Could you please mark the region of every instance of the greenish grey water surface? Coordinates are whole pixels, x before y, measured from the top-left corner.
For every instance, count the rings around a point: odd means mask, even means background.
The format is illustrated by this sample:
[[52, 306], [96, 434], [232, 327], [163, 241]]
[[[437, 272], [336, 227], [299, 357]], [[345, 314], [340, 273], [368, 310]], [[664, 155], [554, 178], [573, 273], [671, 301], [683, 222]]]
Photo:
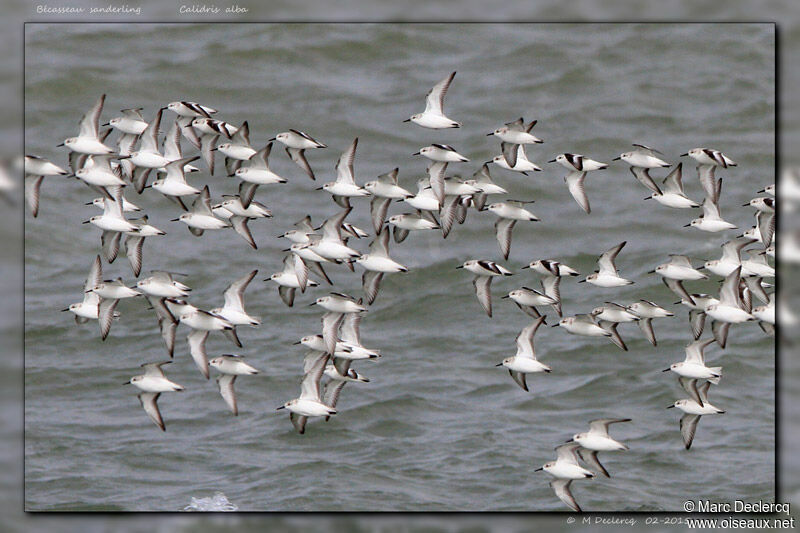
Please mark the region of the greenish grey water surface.
[[[335, 160], [355, 135], [360, 138], [355, 167], [359, 184], [398, 165], [402, 185], [412, 188], [426, 165], [409, 154], [431, 142], [449, 142], [473, 161], [452, 170], [467, 177], [499, 149], [484, 133], [519, 115], [540, 120], [534, 132], [546, 141], [527, 153], [546, 170], [527, 177], [492, 168], [511, 198], [537, 199], [531, 208], [543, 222], [516, 226], [509, 265], [515, 271], [532, 259], [554, 256], [588, 274], [600, 252], [625, 239], [629, 242], [617, 261], [622, 274], [637, 282], [623, 289], [601, 289], [567, 280], [561, 285], [565, 314], [587, 312], [606, 301], [654, 300], [676, 311], [676, 318], [655, 321], [659, 347], [650, 347], [633, 324], [619, 327], [631, 350], [544, 327], [537, 336], [537, 354], [554, 372], [529, 378], [533, 393], [523, 393], [495, 363], [514, 353], [514, 336], [529, 320], [499, 295], [537, 280], [524, 272], [494, 284], [495, 316], [489, 320], [478, 308], [469, 276], [453, 267], [470, 257], [500, 259], [489, 213], [474, 213], [444, 241], [439, 234], [413, 234], [390, 252], [412, 272], [388, 277], [362, 325], [364, 344], [382, 349], [383, 359], [358, 365], [373, 381], [343, 389], [339, 414], [329, 422], [314, 421], [303, 437], [274, 408], [298, 393], [303, 351], [291, 343], [319, 329], [319, 312], [306, 306], [321, 290], [301, 296], [292, 310], [283, 306], [273, 285], [255, 280], [248, 292], [248, 306], [265, 324], [242, 332], [243, 353], [263, 374], [237, 380], [241, 415], [232, 418], [211, 382], [204, 381], [190, 360], [182, 331], [168, 375], [188, 389], [159, 400], [169, 430], [163, 434], [146, 418], [132, 391], [120, 386], [144, 362], [165, 358], [152, 313], [139, 301], [122, 302], [108, 341], [100, 342], [95, 323], [79, 327], [61, 309], [79, 299], [90, 260], [99, 250], [99, 230], [79, 223], [97, 212], [83, 204], [95, 195], [74, 180], [46, 180], [39, 219], [26, 217], [25, 505], [28, 510], [178, 510], [192, 498], [222, 491], [243, 510], [564, 510], [542, 474], [532, 470], [555, 456], [551, 449], [597, 417], [626, 416], [634, 420], [613, 430], [632, 450], [604, 456], [612, 477], [572, 485], [576, 498], [586, 510], [680, 510], [684, 499], [774, 500], [774, 344], [753, 323], [733, 328], [728, 349], [709, 348], [708, 359], [726, 370], [711, 399], [728, 413], [702, 420], [691, 452], [682, 448], [676, 413], [663, 409], [683, 393], [673, 378], [659, 371], [680, 358], [690, 335], [685, 311], [649, 270], [674, 252], [708, 260], [738, 231], [712, 235], [680, 227], [696, 215], [641, 201], [648, 194], [621, 163], [586, 179], [593, 214], [580, 212], [563, 184], [564, 169], [544, 162], [565, 150], [608, 161], [637, 141], [659, 148], [670, 162], [694, 146], [720, 147], [740, 164], [724, 173], [722, 214], [743, 229], [752, 225], [751, 210], [740, 207], [774, 178], [774, 32], [771, 25], [415, 24], [377, 25], [33, 25], [26, 30], [26, 150], [65, 164], [66, 156], [54, 146], [75, 132], [77, 121], [101, 93], [107, 93], [105, 121], [123, 107], [144, 107], [146, 119], [173, 99], [194, 100], [219, 109], [219, 118], [235, 123], [248, 119], [254, 146], [291, 126], [309, 133], [331, 147], [308, 154], [319, 181], [313, 184], [277, 149], [270, 162], [289, 184], [259, 189], [258, 198], [272, 208], [274, 219], [250, 223], [260, 249], [252, 250], [230, 232], [210, 232], [196, 240], [177, 222], [174, 207], [151, 189], [135, 200], [168, 235], [145, 244], [145, 267], [187, 272], [193, 304], [216, 308], [227, 283], [256, 267], [259, 281], [280, 269], [285, 243], [275, 238], [308, 212], [319, 222], [339, 210], [316, 186], [333, 178]], [[425, 90], [452, 70], [459, 71], [446, 102], [449, 116], [464, 122], [464, 129], [435, 132], [400, 122], [421, 108]], [[191, 183], [209, 183], [214, 197], [235, 192], [237, 183], [219, 175], [190, 177]], [[338, 290], [358, 294], [361, 277], [342, 268], [330, 269]], [[369, 229], [368, 201], [356, 201], [351, 221]], [[686, 163], [685, 182], [691, 198], [703, 197], [692, 167]], [[103, 272], [134, 281], [123, 257]], [[210, 336], [209, 355], [232, 351], [227, 340]], [[717, 290], [713, 281], [689, 285], [695, 291]]]

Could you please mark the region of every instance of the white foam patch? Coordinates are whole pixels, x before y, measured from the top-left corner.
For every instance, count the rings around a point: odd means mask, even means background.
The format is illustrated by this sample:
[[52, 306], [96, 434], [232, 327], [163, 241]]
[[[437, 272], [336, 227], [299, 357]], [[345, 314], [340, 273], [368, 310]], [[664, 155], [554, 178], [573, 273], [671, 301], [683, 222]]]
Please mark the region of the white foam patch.
[[229, 501], [225, 495], [221, 492], [216, 492], [213, 497], [198, 498], [192, 497], [190, 504], [183, 508], [183, 511], [196, 512], [232, 512], [238, 510], [238, 506]]

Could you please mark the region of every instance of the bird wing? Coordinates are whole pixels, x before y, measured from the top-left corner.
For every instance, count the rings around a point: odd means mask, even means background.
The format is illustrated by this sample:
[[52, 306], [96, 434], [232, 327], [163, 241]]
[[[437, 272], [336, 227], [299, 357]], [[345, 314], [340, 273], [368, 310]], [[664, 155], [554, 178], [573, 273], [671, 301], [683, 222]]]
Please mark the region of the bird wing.
[[354, 174], [354, 168], [353, 170], [355, 154], [358, 142], [358, 138], [356, 136], [351, 144], [340, 157], [337, 162], [335, 168], [337, 172], [337, 182], [355, 185]]
[[142, 406], [147, 414], [151, 419], [154, 422], [165, 432], [165, 426], [157, 404], [160, 393], [143, 392], [137, 396]]
[[300, 399], [309, 400], [321, 401], [320, 388], [320, 381], [323, 374], [325, 366], [330, 356], [329, 354], [323, 353], [317, 357], [317, 359], [311, 366], [305, 374], [301, 383], [301, 390]]
[[492, 315], [491, 294], [490, 289], [492, 277], [488, 276], [479, 276], [474, 277], [473, 283], [478, 301], [487, 313], [490, 318]]
[[599, 269], [600, 273], [618, 275], [614, 261], [621, 250], [626, 244], [626, 241], [624, 241], [602, 254], [598, 261]]
[[690, 448], [696, 432], [697, 425], [701, 417], [700, 415], [684, 414], [680, 420], [680, 429], [683, 439], [686, 450]]
[[238, 415], [238, 410], [234, 387], [234, 383], [237, 375], [224, 374], [217, 377], [217, 382], [219, 389], [221, 395], [231, 411], [235, 416]]
[[585, 191], [584, 181], [585, 183], [586, 172], [574, 171], [568, 174], [564, 179], [567, 184], [569, 192], [580, 206], [587, 214], [591, 212], [591, 210], [588, 197]]
[[207, 380], [209, 377], [209, 371], [205, 343], [210, 331], [200, 330], [192, 330], [187, 337], [191, 356], [198, 368]]
[[99, 121], [102, 111], [106, 95], [102, 94], [93, 106], [82, 118], [80, 122], [80, 126], [79, 137], [89, 137], [97, 139], [99, 138]]
[[426, 106], [425, 111], [426, 113], [430, 112], [441, 115], [444, 115], [443, 109], [445, 96], [453, 79], [456, 74], [455, 70], [450, 75], [439, 82], [430, 89], [426, 96]]

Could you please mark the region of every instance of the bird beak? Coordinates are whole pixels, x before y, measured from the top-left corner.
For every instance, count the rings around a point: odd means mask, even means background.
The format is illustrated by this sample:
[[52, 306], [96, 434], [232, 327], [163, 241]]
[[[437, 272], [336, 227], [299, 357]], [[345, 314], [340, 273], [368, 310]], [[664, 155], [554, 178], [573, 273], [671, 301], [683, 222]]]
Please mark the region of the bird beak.
[[82, 224], [86, 224], [91, 222], [88, 220], [84, 221], [83, 220]]
[[62, 309], [61, 312], [64, 312], [69, 311], [69, 308], [64, 308], [66, 309]]
[[655, 270], [652, 270], [647, 272], [648, 274], [652, 274], [656, 272]]
[[646, 197], [642, 200], [647, 200], [652, 199], [652, 194], [651, 196]]
[[323, 188], [321, 185], [320, 187], [318, 187], [314, 190], [323, 190]]
[[493, 136], [494, 134], [494, 132], [489, 132], [491, 133], [487, 133], [486, 136]]
[[458, 269], [465, 268], [462, 266], [464, 265], [460, 265], [454, 268]]
[[404, 124], [406, 122], [410, 122], [411, 120], [410, 118], [408, 119], [403, 120]]
[[56, 147], [60, 147], [65, 145], [65, 143], [61, 142], [63, 143], [61, 143], [57, 145], [56, 146]]
[[684, 227], [691, 227], [691, 224], [690, 223], [683, 226]]
[[130, 379], [129, 381], [123, 383], [122, 385], [127, 385], [131, 384], [131, 383]]
[[578, 281], [578, 283], [582, 283], [586, 282], [586, 279], [585, 279]]
[[495, 366], [498, 367], [503, 365], [502, 361], [501, 363], [496, 364]]
[[558, 323], [554, 324], [549, 327], [556, 327], [560, 324]]
[[215, 147], [210, 150], [211, 152], [219, 150], [217, 149], [219, 148]]
[[565, 443], [569, 443], [574, 441], [574, 439], [572, 438], [569, 439], [565, 441]]
[[663, 372], [667, 372], [671, 370], [671, 368], [667, 368], [663, 370], [661, 371]]
[[286, 407], [282, 405], [278, 407], [277, 406], [276, 410], [280, 410], [285, 408]]
[[509, 295], [505, 295], [500, 298], [502, 299], [507, 299], [511, 297]]
[[418, 152], [416, 152], [410, 155], [420, 155], [420, 154], [419, 150]]
[[521, 269], [531, 268], [529, 263], [528, 265], [522, 266]]
[[542, 471], [543, 469], [543, 467], [541, 467], [536, 469], [535, 468], [534, 472], [538, 471]]
[[178, 218], [174, 219], [169, 220], [171, 221], [180, 221], [180, 219]]
[[93, 202], [87, 202], [83, 205], [93, 205]]
[[622, 160], [621, 159], [621, 157], [615, 157], [617, 158], [613, 158], [612, 161]]
[[317, 302], [315, 301], [310, 304], [309, 305], [309, 306], [313, 306], [317, 304]]
[[301, 344], [301, 341], [297, 341], [292, 344], [295, 345]]
[[272, 142], [276, 140], [276, 137], [274, 137], [270, 139], [269, 138], [267, 142]]
[[680, 157], [684, 157], [689, 155], [688, 152], [683, 154], [680, 154], [679, 158]]
[[750, 205], [749, 203], [744, 203], [746, 204], [742, 204], [742, 207], [746, 207]]
[[552, 159], [554, 160], [547, 161], [547, 163], [552, 163], [556, 162], [556, 159]]

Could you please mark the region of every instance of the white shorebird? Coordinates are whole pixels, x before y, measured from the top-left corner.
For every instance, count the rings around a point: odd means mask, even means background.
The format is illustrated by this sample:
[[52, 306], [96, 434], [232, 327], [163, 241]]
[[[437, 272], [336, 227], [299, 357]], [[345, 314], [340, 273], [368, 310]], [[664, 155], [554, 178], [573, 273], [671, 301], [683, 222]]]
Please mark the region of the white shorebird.
[[175, 101], [168, 104], [166, 108], [178, 115], [178, 123], [181, 128], [182, 134], [197, 148], [201, 148], [201, 143], [197, 136], [195, 129], [191, 127], [192, 123], [195, 118], [210, 118], [211, 115], [217, 113], [216, 109], [195, 102], [187, 101]]
[[589, 421], [590, 430], [587, 432], [576, 434], [566, 442], [574, 442], [580, 445], [578, 453], [584, 461], [606, 477], [611, 477], [607, 470], [599, 461], [597, 454], [602, 451], [626, 451], [630, 448], [624, 444], [610, 437], [608, 431], [609, 425], [616, 423], [631, 422], [630, 418], [603, 418]]
[[653, 318], [671, 317], [675, 314], [653, 302], [643, 299], [633, 303], [627, 307], [628, 311], [638, 317], [638, 324], [645, 337], [653, 346], [657, 346], [657, 341], [652, 324]]
[[187, 296], [192, 289], [184, 284], [174, 279], [173, 276], [178, 275], [182, 276], [185, 274], [154, 270], [149, 277], [138, 281], [136, 287], [151, 296], [158, 298], [182, 298]]
[[284, 304], [290, 307], [293, 306], [296, 289], [300, 288], [303, 293], [307, 286], [313, 287], [319, 285], [313, 280], [308, 279], [307, 274], [307, 268], [302, 259], [298, 254], [292, 253], [284, 257], [283, 264], [283, 270], [272, 274], [266, 281], [272, 281], [278, 284], [278, 292], [280, 297]]
[[486, 135], [489, 136], [497, 136], [501, 141], [501, 147], [503, 155], [508, 166], [512, 168], [516, 166], [518, 150], [518, 146], [524, 144], [535, 144], [542, 143], [542, 140], [530, 133], [538, 121], [534, 120], [527, 124], [524, 123], [524, 119], [521, 117], [515, 121], [509, 122]]
[[704, 361], [704, 349], [716, 341], [712, 338], [704, 340], [698, 340], [687, 345], [685, 350], [686, 356], [684, 361], [674, 363], [668, 368], [663, 370], [663, 372], [673, 371], [680, 376], [692, 379], [705, 379], [717, 385], [722, 374], [722, 367], [707, 367]]
[[[351, 360], [370, 359], [381, 358], [380, 350], [364, 347], [361, 340], [360, 331], [360, 325], [363, 314], [361, 311], [355, 313], [346, 313], [340, 323], [340, 342], [337, 342], [334, 354], [335, 358], [342, 358]], [[340, 343], [342, 344], [344, 353], [340, 355], [338, 351]]]
[[476, 275], [473, 281], [474, 288], [479, 302], [490, 318], [492, 315], [491, 292], [490, 291], [492, 279], [498, 276], [508, 276], [513, 275], [511, 271], [493, 261], [485, 260], [469, 260], [456, 267], [458, 269], [462, 268], [468, 270]]
[[660, 190], [649, 174], [649, 169], [667, 167], [671, 165], [656, 155], [664, 155], [659, 151], [640, 144], [633, 144], [636, 150], [623, 153], [612, 160], [620, 160], [624, 161], [630, 165], [630, 171], [639, 182], [652, 191], [660, 194]]
[[370, 202], [370, 212], [374, 230], [376, 234], [380, 232], [384, 224], [388, 208], [392, 200], [405, 200], [415, 197], [409, 191], [403, 188], [398, 185], [398, 168], [394, 168], [392, 171], [379, 175], [377, 179], [364, 184], [364, 189], [368, 191], [373, 197]]
[[329, 295], [318, 298], [311, 305], [318, 305], [331, 312], [345, 314], [363, 312], [367, 310], [360, 301], [349, 295], [332, 291]]
[[685, 413], [680, 420], [680, 428], [684, 443], [685, 449], [689, 449], [693, 441], [696, 431], [697, 425], [702, 415], [709, 415], [722, 414], [726, 412], [714, 406], [708, 401], [708, 391], [711, 385], [711, 381], [704, 381], [699, 387], [697, 384], [698, 379], [692, 379], [681, 377], [679, 381], [681, 385], [691, 398], [681, 399], [676, 401], [666, 408], [677, 408]]
[[559, 499], [575, 511], [582, 512], [580, 507], [571, 493], [570, 489], [570, 485], [573, 480], [592, 478], [594, 477], [594, 473], [580, 466], [577, 451], [581, 446], [576, 443], [565, 443], [554, 449], [557, 453], [557, 460], [548, 462], [533, 471], [540, 471], [542, 470], [557, 478], [550, 482], [550, 485]]
[[[541, 314], [536, 307], [542, 305], [556, 305], [559, 301], [543, 292], [523, 286], [523, 287], [511, 291], [506, 295], [501, 298], [510, 298], [526, 314], [537, 319]], [[542, 282], [543, 291], [544, 289], [544, 283]]]
[[595, 320], [597, 325], [611, 334], [609, 338], [612, 342], [624, 351], [628, 350], [627, 346], [617, 330], [618, 324], [632, 322], [638, 320], [637, 316], [628, 311], [626, 307], [620, 305], [612, 302], [606, 302], [605, 305], [594, 308], [590, 315]]
[[322, 236], [314, 234], [307, 235], [311, 243], [310, 249], [326, 259], [339, 262], [345, 261], [349, 266], [352, 266], [350, 262], [361, 255], [359, 252], [348, 246], [346, 244], [341, 235], [342, 227], [345, 219], [351, 211], [353, 207], [349, 207], [340, 211], [339, 213], [327, 219], [322, 226]]
[[91, 186], [98, 187], [122, 187], [126, 185], [118, 168], [112, 168], [111, 160], [119, 157], [113, 154], [107, 154], [105, 155], [97, 155], [87, 156], [84, 166], [75, 170], [75, 177]]
[[210, 193], [207, 184], [194, 201], [192, 206], [192, 210], [181, 214], [178, 218], [171, 221], [181, 221], [187, 225], [191, 233], [198, 237], [202, 235], [205, 230], [213, 230], [222, 229], [230, 226], [230, 223], [215, 216], [211, 208], [210, 199]]
[[326, 183], [317, 190], [324, 190], [332, 195], [335, 202], [343, 208], [350, 208], [349, 198], [369, 196], [369, 191], [355, 184], [353, 165], [358, 141], [357, 136], [346, 150], [345, 150], [337, 161], [335, 168], [337, 175], [336, 181]]
[[385, 227], [377, 232], [375, 239], [370, 243], [368, 253], [362, 255], [354, 260], [365, 269], [362, 279], [362, 286], [366, 298], [367, 304], [372, 304], [377, 296], [379, 289], [380, 283], [385, 273], [407, 272], [408, 268], [390, 258], [388, 250], [389, 240], [389, 227]]
[[726, 344], [728, 331], [731, 324], [745, 322], [753, 319], [752, 315], [744, 309], [740, 291], [740, 284], [742, 267], [740, 266], [730, 273], [723, 281], [718, 301], [708, 303], [704, 310], [705, 314], [714, 319], [716, 326], [712, 322], [712, 326], [716, 340], [723, 349]]
[[238, 128], [226, 122], [205, 117], [198, 117], [191, 120], [191, 127], [198, 133], [200, 133], [199, 142], [199, 146], [201, 154], [209, 169], [209, 174], [214, 175], [215, 161], [216, 143], [220, 136], [222, 136], [227, 139], [231, 139], [232, 135], [238, 130]]
[[548, 163], [553, 163], [557, 162], [566, 168], [571, 171], [585, 172], [597, 170], [602, 170], [607, 168], [609, 164], [596, 161], [579, 154], [567, 153], [557, 155], [553, 160], [548, 161]]
[[587, 282], [597, 286], [606, 288], [622, 286], [632, 284], [635, 282], [620, 277], [614, 262], [621, 249], [626, 245], [626, 241], [624, 241], [605, 252], [601, 255], [598, 261], [599, 270], [579, 282]]
[[242, 124], [231, 137], [229, 141], [221, 144], [217, 145], [216, 150], [225, 155], [225, 164], [228, 175], [234, 174], [236, 170], [240, 168], [243, 162], [249, 160], [258, 152], [251, 145], [249, 138], [249, 126], [248, 121], [244, 121]]
[[148, 124], [143, 118], [141, 114], [142, 108], [121, 109], [122, 116], [112, 118], [102, 126], [109, 126], [120, 131], [123, 134], [133, 135], [137, 136], [142, 134], [146, 128]]
[[[208, 361], [205, 344], [210, 331], [221, 331], [238, 347], [242, 346], [235, 329], [235, 326], [223, 318], [188, 304], [179, 304], [178, 308], [182, 308], [182, 312], [173, 312], [174, 315], [178, 314], [178, 321], [182, 324], [189, 326], [192, 330], [187, 336], [190, 354], [196, 365], [206, 379], [209, 379]], [[171, 300], [165, 300], [169, 304]]]
[[311, 244], [310, 241], [306, 243], [293, 243], [289, 249], [285, 249], [284, 251], [289, 251], [301, 258], [308, 269], [311, 270], [322, 278], [331, 286], [333, 283], [326, 273], [322, 264], [330, 261], [316, 253], [310, 248]]
[[648, 272], [658, 274], [665, 278], [683, 281], [688, 281], [708, 279], [707, 276], [692, 266], [691, 261], [687, 256], [676, 254], [669, 254], [670, 260], [669, 262], [658, 265], [655, 269]]
[[[349, 382], [369, 382], [369, 379], [350, 367], [352, 360], [334, 357], [333, 363], [328, 363], [325, 368], [324, 375], [329, 377], [329, 381], [326, 384], [324, 390], [323, 403], [328, 406], [335, 409], [337, 405], [339, 397], [344, 386]], [[330, 418], [326, 415], [325, 419], [326, 421]]]
[[750, 239], [740, 237], [726, 242], [722, 246], [722, 254], [721, 259], [706, 261], [702, 267], [716, 275], [726, 277], [742, 264], [741, 251], [752, 242]]
[[285, 145], [286, 152], [292, 160], [306, 172], [310, 179], [315, 180], [314, 173], [309, 164], [305, 156], [305, 149], [324, 148], [328, 146], [317, 141], [307, 134], [301, 131], [290, 129], [289, 131], [283, 132], [278, 134], [273, 138], [268, 141], [272, 141], [276, 140]]
[[224, 292], [224, 303], [223, 307], [212, 309], [210, 312], [221, 317], [234, 325], [244, 325], [257, 326], [261, 324], [261, 318], [252, 316], [245, 311], [244, 298], [244, 294], [249, 284], [258, 272], [256, 268], [244, 276], [233, 282], [228, 286]]
[[652, 193], [654, 194], [644, 199], [654, 199], [659, 203], [668, 207], [680, 209], [700, 207], [700, 204], [690, 199], [686, 196], [682, 182], [682, 163], [679, 163], [666, 177], [663, 181], [661, 189]]
[[524, 175], [531, 171], [541, 171], [542, 168], [528, 159], [524, 150], [523, 145], [516, 145], [516, 163], [514, 166], [510, 166], [506, 160], [506, 157], [503, 153], [494, 157], [486, 163], [493, 163], [504, 169], [521, 173]]
[[92, 320], [98, 320], [100, 326], [102, 339], [105, 340], [110, 329], [112, 320], [116, 317], [115, 310], [117, 299], [103, 300], [93, 289], [102, 283], [102, 266], [100, 257], [98, 254], [92, 263], [86, 280], [84, 284], [83, 301], [74, 303], [61, 311], [64, 312], [68, 311], [74, 313], [76, 324], [82, 324]]
[[242, 356], [231, 354], [223, 354], [222, 356], [214, 358], [209, 361], [209, 365], [217, 369], [222, 374], [216, 378], [220, 393], [230, 410], [234, 416], [238, 416], [238, 409], [237, 400], [234, 387], [234, 383], [238, 375], [254, 375], [259, 373], [257, 369], [248, 364], [244, 361]]
[[315, 360], [307, 366], [301, 385], [301, 392], [299, 397], [289, 401], [278, 407], [278, 411], [285, 408], [290, 411], [290, 418], [293, 425], [300, 434], [304, 434], [307, 418], [333, 415], [337, 413], [335, 409], [322, 402], [320, 391], [320, 382], [330, 355], [325, 353], [316, 356]]
[[754, 276], [764, 278], [770, 278], [775, 277], [775, 268], [768, 264], [766, 250], [757, 251], [753, 250], [748, 250], [748, 255], [747, 259], [743, 259], [741, 265], [742, 268], [741, 273], [742, 277], [750, 277]]
[[34, 217], [38, 216], [41, 185], [44, 177], [58, 175], [65, 176], [70, 175], [68, 171], [43, 158], [31, 155], [26, 155], [24, 159], [25, 191], [25, 195], [26, 201]]
[[424, 111], [413, 115], [403, 122], [412, 122], [428, 129], [437, 129], [458, 128], [462, 125], [444, 115], [444, 100], [448, 89], [456, 74], [455, 70], [448, 76], [439, 82], [430, 89], [426, 96], [426, 106]]
[[122, 208], [121, 189], [113, 189], [108, 193], [113, 196], [113, 199], [106, 198], [104, 204], [104, 210], [102, 215], [93, 216], [83, 223], [90, 223], [105, 231], [116, 232], [121, 233], [125, 232], [130, 233], [137, 233], [139, 228], [136, 225], [125, 219]]
[[694, 219], [683, 227], [694, 227], [700, 230], [708, 232], [718, 232], [731, 229], [736, 229], [737, 226], [724, 220], [721, 216], [719, 206], [713, 198], [706, 196], [702, 205], [703, 211], [703, 215], [698, 218]]
[[475, 187], [480, 191], [472, 195], [472, 202], [475, 208], [479, 211], [483, 211], [489, 195], [506, 194], [508, 191], [494, 182], [490, 174], [487, 163], [484, 163], [480, 169], [473, 174], [473, 178], [464, 182]]
[[155, 116], [140, 137], [140, 146], [138, 150], [132, 151], [129, 157], [130, 162], [136, 167], [133, 174], [133, 184], [137, 192], [140, 193], [144, 190], [149, 175], [152, 170], [165, 167], [170, 161], [159, 151], [158, 144], [158, 135], [164, 108], [160, 108], [157, 112]]
[[138, 396], [141, 405], [147, 414], [162, 431], [165, 431], [165, 425], [158, 407], [157, 401], [161, 393], [166, 392], [183, 391], [184, 387], [166, 378], [161, 366], [171, 363], [171, 361], [156, 363], [146, 363], [141, 365], [144, 370], [144, 374], [138, 375], [133, 377], [123, 384], [132, 384], [142, 391]]
[[724, 168], [737, 165], [736, 163], [720, 151], [706, 148], [695, 148], [683, 154], [680, 157], [688, 156], [695, 160], [698, 164], [703, 165], [720, 166]]
[[[404, 202], [408, 204], [416, 210], [436, 212], [439, 212], [441, 205], [430, 183], [430, 178], [421, 178], [417, 180], [417, 194], [403, 200]], [[442, 174], [441, 188], [442, 200], [444, 199], [444, 183]], [[429, 169], [436, 165], [447, 165], [444, 163], [434, 163]]]
[[[180, 126], [176, 120], [171, 126], [165, 137], [163, 144], [163, 155], [168, 161], [172, 162], [184, 159], [180, 143], [181, 137]], [[199, 172], [199, 168], [186, 162], [183, 167], [184, 172]], [[166, 166], [155, 170], [161, 174], [166, 172]], [[194, 159], [200, 159], [199, 155]]]
[[80, 122], [79, 134], [75, 137], [71, 137], [64, 140], [59, 146], [66, 146], [69, 150], [80, 154], [99, 155], [115, 153], [113, 149], [105, 145], [100, 138], [99, 129], [99, 120], [103, 107], [106, 95], [102, 94], [90, 110], [82, 118]]
[[557, 324], [553, 324], [551, 327], [559, 326], [563, 328], [569, 333], [580, 336], [599, 337], [611, 337], [612, 333], [599, 325], [592, 315], [588, 314], [578, 314], [576, 315], [562, 318]]
[[177, 203], [185, 210], [187, 208], [180, 197], [185, 196], [200, 194], [201, 190], [188, 184], [185, 178], [185, 167], [191, 162], [199, 159], [199, 156], [194, 156], [172, 161], [165, 166], [166, 177], [157, 179], [152, 183], [151, 187]]
[[[122, 207], [123, 213], [138, 212], [143, 211], [140, 207], [131, 201], [126, 198], [121, 194]], [[88, 202], [84, 205], [92, 205], [100, 209], [104, 209], [105, 199], [110, 197], [113, 201], [113, 195], [109, 193], [108, 195], [103, 196], [95, 198], [90, 202]], [[106, 189], [104, 192], [108, 192]]]
[[534, 337], [537, 330], [544, 321], [545, 316], [540, 316], [533, 321], [530, 325], [522, 329], [515, 339], [517, 351], [515, 356], [507, 357], [500, 363], [495, 366], [505, 366], [514, 380], [525, 392], [529, 391], [526, 381], [526, 374], [531, 373], [543, 372], [547, 373], [551, 372], [550, 367], [540, 362], [536, 357], [534, 346]]
[[436, 162], [443, 162], [447, 163], [452, 162], [467, 162], [470, 160], [457, 152], [453, 146], [435, 143], [422, 148], [417, 152], [411, 155], [420, 155]]
[[545, 296], [555, 300], [555, 303], [551, 304], [559, 317], [562, 317], [560, 291], [560, 287], [561, 277], [568, 276], [578, 276], [579, 272], [571, 267], [554, 260], [545, 259], [531, 262], [527, 265], [521, 268], [529, 268], [543, 277], [541, 281]]
[[499, 246], [504, 259], [508, 259], [510, 251], [512, 235], [512, 231], [517, 221], [541, 221], [538, 217], [523, 207], [527, 203], [532, 203], [532, 201], [508, 200], [505, 202], [494, 203], [488, 206], [488, 210], [499, 217], [495, 223], [496, 237]]
[[243, 166], [239, 168], [234, 172], [234, 176], [252, 185], [251, 187], [246, 188], [248, 194], [241, 197], [243, 207], [246, 209], [252, 200], [256, 190], [259, 185], [264, 185], [280, 183], [287, 183], [286, 179], [273, 172], [269, 167], [268, 159], [272, 148], [272, 143], [268, 143], [266, 147], [252, 155], [248, 161], [247, 166]]
[[441, 228], [439, 223], [432, 212], [417, 210], [416, 213], [407, 213], [391, 216], [388, 220], [388, 224], [394, 226], [393, 233], [395, 241], [399, 243], [404, 241], [408, 235], [410, 231], [432, 230]]

